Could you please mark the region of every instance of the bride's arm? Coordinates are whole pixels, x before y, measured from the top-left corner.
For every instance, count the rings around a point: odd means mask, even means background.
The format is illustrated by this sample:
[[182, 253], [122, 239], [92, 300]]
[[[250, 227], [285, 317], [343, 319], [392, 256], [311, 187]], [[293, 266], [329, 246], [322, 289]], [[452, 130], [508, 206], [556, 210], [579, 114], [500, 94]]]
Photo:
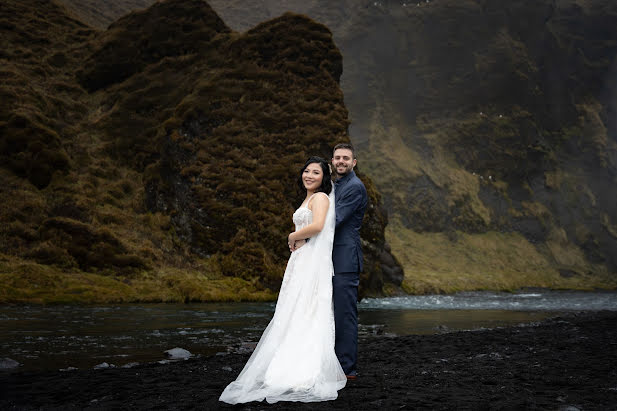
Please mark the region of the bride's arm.
[[293, 252], [297, 250], [306, 244], [306, 240], [300, 240], [296, 241], [292, 244], [288, 244], [289, 246], [290, 251]]
[[329, 198], [325, 195], [316, 195], [313, 199], [310, 206], [313, 214], [313, 222], [305, 227], [288, 235], [288, 242], [291, 244], [296, 241], [312, 237], [319, 233], [324, 227], [326, 216], [329, 206]]

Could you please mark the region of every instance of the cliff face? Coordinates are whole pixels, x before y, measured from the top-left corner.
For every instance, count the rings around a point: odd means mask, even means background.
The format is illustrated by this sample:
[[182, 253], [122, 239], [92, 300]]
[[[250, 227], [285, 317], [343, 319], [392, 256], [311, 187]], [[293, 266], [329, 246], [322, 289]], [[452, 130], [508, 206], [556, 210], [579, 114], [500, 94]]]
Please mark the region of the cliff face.
[[[438, 0], [411, 4], [401, 1], [358, 1], [291, 0], [279, 1], [213, 0], [209, 3], [233, 30], [245, 31], [288, 10], [305, 14], [329, 27], [345, 59], [341, 83], [349, 113], [351, 139], [359, 149], [359, 168], [371, 174], [391, 218], [385, 235], [405, 269], [405, 286], [408, 291], [423, 292], [484, 288], [515, 288], [523, 286], [575, 287], [616, 287], [617, 213], [614, 198], [617, 159], [616, 140], [615, 24], [617, 7], [608, 1], [471, 1]], [[121, 196], [124, 189], [144, 196], [133, 204], [146, 204], [150, 210], [189, 209], [190, 200], [182, 200], [192, 189], [175, 176], [194, 160], [177, 146], [163, 123], [169, 119], [185, 133], [175, 108], [191, 88], [187, 75], [197, 76], [190, 66], [176, 67], [165, 74], [180, 86], [167, 87], [150, 99], [146, 80], [130, 87], [113, 84], [92, 94], [94, 99], [71, 98], [70, 107], [87, 106], [80, 114], [90, 120], [88, 153], [103, 152], [106, 157], [92, 161], [99, 192], [110, 190], [105, 200], [129, 208], [134, 194]], [[143, 246], [159, 258], [172, 259], [170, 251], [180, 244], [193, 244], [193, 255], [211, 255], [204, 241], [193, 242], [192, 222], [208, 225], [208, 219], [192, 210], [179, 213], [155, 212], [147, 223], [173, 232]], [[68, 54], [63, 50], [52, 60], [61, 65], [63, 57], [90, 59], [76, 70], [84, 87], [92, 87], [86, 81], [105, 42], [119, 27], [93, 39], [85, 27], [81, 35], [92, 39]], [[392, 257], [378, 250], [385, 245], [379, 239], [369, 262], [384, 261], [375, 271], [397, 278]], [[106, 11], [107, 3], [96, 0], [79, 4], [65, 0], [73, 14], [85, 20], [92, 10]], [[40, 185], [52, 177], [50, 172], [36, 173], [38, 161], [28, 172], [27, 160], [10, 168]], [[125, 168], [111, 175], [124, 178], [124, 185], [102, 182], [110, 159], [123, 157]], [[364, 239], [378, 239], [384, 216], [381, 212], [365, 222]], [[49, 161], [70, 176], [76, 160], [54, 154]], [[152, 76], [150, 56], [129, 54], [126, 61], [133, 60]], [[25, 238], [33, 238], [37, 225], [11, 228]], [[363, 279], [373, 289], [380, 289], [382, 281], [379, 275]], [[112, 8], [116, 16], [134, 7], [125, 2]], [[89, 199], [66, 203], [76, 214]], [[218, 67], [223, 57], [199, 49]], [[16, 197], [36, 208], [39, 196]], [[68, 149], [47, 137], [53, 153]], [[113, 19], [101, 16], [98, 27], [106, 27]], [[175, 51], [166, 51], [168, 58], [184, 58]], [[123, 117], [117, 103], [132, 113]], [[29, 73], [43, 74], [31, 64]], [[217, 90], [226, 88], [218, 83], [209, 87]], [[131, 238], [135, 230], [120, 235]], [[144, 103], [144, 109], [130, 109]]]
[[[3, 211], [0, 231], [3, 276], [1, 298], [6, 301], [47, 300], [64, 285], [77, 288], [75, 300], [189, 300], [269, 298], [278, 287], [288, 255], [286, 236], [293, 228], [290, 216], [303, 197], [295, 183], [300, 167], [311, 154], [329, 158], [336, 142], [349, 141], [347, 113], [338, 83], [343, 61], [328, 29], [304, 16], [287, 14], [242, 33], [233, 33], [205, 2], [197, 0], [168, 0], [122, 18], [98, 33], [73, 19], [56, 3], [30, 1], [6, 3], [2, 8], [4, 59], [13, 65], [6, 72], [15, 78], [3, 88], [2, 124], [2, 177], [9, 182], [2, 190]], [[363, 232], [368, 269], [362, 283], [365, 292], [381, 293], [386, 280], [401, 282], [400, 269], [387, 250], [384, 238], [386, 220], [378, 193], [367, 176], [361, 175], [372, 198]], [[50, 289], [34, 295], [30, 289], [34, 283]], [[72, 300], [65, 289], [59, 300]]]
[[617, 276], [617, 204], [614, 193], [617, 180], [617, 151], [615, 97], [617, 5], [609, 1], [541, 1], [437, 0], [409, 4], [403, 1], [311, 1], [257, 2], [212, 0], [211, 5], [237, 30], [257, 20], [289, 10], [304, 13], [333, 28], [334, 39], [344, 55], [344, 72], [341, 82], [350, 116], [350, 138], [360, 149], [360, 162], [373, 176], [391, 218], [386, 237], [404, 266], [407, 290], [418, 292], [484, 288], [514, 288], [522, 286], [584, 287], [614, 287]]

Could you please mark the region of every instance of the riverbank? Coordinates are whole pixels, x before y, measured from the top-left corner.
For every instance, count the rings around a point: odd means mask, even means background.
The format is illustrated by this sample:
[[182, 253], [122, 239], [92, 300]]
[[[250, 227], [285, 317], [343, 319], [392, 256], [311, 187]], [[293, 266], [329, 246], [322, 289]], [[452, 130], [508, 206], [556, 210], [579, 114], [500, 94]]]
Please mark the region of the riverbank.
[[372, 336], [361, 339], [359, 358], [359, 379], [351, 382], [341, 392], [337, 401], [315, 404], [278, 404], [254, 403], [233, 407], [217, 402], [223, 387], [235, 378], [248, 358], [248, 354], [226, 354], [168, 364], [152, 364], [128, 368], [43, 372], [3, 371], [0, 375], [0, 409], [7, 409], [227, 409], [395, 409], [565, 409], [569, 406], [587, 410], [611, 409], [617, 402], [617, 371], [612, 362], [617, 356], [617, 312], [574, 313], [530, 325], [487, 330], [430, 335], [398, 337]]
[[3, 260], [0, 254], [0, 304], [108, 304], [131, 303], [171, 303], [241, 301], [276, 301], [277, 293], [258, 284], [238, 277], [224, 276], [214, 267], [206, 261], [192, 269], [183, 269], [163, 266], [149, 271], [136, 271], [127, 276], [108, 272], [101, 274], [85, 272], [77, 269], [66, 271], [58, 267], [46, 265], [24, 260], [11, 259]]
[[[276, 301], [277, 293], [254, 281], [223, 275], [216, 267], [204, 260], [194, 268], [184, 269], [169, 267], [159, 267], [150, 271], [137, 271], [128, 275], [117, 275], [111, 272], [93, 273], [76, 270], [65, 272], [60, 268], [23, 260], [3, 259], [0, 254], [0, 304], [79, 304], [165, 303], [265, 301]], [[617, 280], [611, 277], [593, 276], [582, 278], [569, 278], [567, 282], [553, 281], [540, 281], [540, 276], [534, 280], [527, 277], [506, 282], [497, 281], [505, 275], [498, 271], [484, 276], [482, 280], [471, 281], [463, 285], [450, 281], [453, 277], [449, 274], [411, 270], [411, 274], [406, 276], [402, 288], [413, 295], [436, 294], [451, 294], [464, 291], [489, 290], [510, 292], [535, 286], [550, 290], [575, 290], [588, 291], [617, 289]], [[383, 292], [386, 296], [401, 295], [404, 290], [386, 285]], [[423, 280], [417, 280], [418, 273], [423, 273]], [[461, 277], [476, 277], [467, 274]]]

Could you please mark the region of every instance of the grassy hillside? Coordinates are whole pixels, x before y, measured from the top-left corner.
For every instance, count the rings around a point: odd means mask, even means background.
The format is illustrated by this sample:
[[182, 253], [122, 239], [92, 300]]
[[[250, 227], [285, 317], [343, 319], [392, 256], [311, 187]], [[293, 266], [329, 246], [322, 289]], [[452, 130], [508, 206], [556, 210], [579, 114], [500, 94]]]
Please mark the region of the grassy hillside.
[[[80, 15], [55, 2], [6, 1], [0, 9], [4, 74], [0, 118], [3, 185], [0, 198], [5, 206], [0, 217], [0, 302], [89, 302], [255, 300], [275, 298], [288, 255], [285, 238], [293, 228], [290, 216], [302, 197], [295, 187], [296, 174], [309, 155], [329, 156], [333, 144], [347, 140], [347, 112], [338, 83], [343, 62], [327, 28], [305, 17], [289, 14], [259, 25], [245, 33], [232, 32], [205, 2], [197, 0], [169, 0], [123, 17], [103, 31], [94, 30], [70, 16]], [[383, 293], [384, 270], [397, 268], [384, 243], [385, 216], [380, 206], [380, 197], [369, 179], [363, 175], [372, 200], [363, 232], [368, 269], [363, 280], [364, 293]]]
[[[392, 225], [388, 235], [396, 255], [405, 261], [406, 287], [411, 290], [422, 289], [426, 283], [438, 290], [543, 286], [574, 288], [615, 287], [617, 280], [617, 239], [615, 232], [617, 209], [614, 194], [617, 172], [617, 137], [614, 120], [614, 71], [617, 10], [611, 2], [595, 2], [592, 7], [576, 2], [514, 2], [504, 5], [493, 2], [459, 2], [437, 1], [409, 11], [391, 4], [381, 12], [363, 16], [364, 26], [389, 23], [398, 34], [398, 47], [371, 61], [356, 79], [349, 78], [344, 81], [373, 83], [376, 103], [370, 114], [360, 118], [352, 132], [370, 155], [370, 170], [384, 170], [373, 175], [391, 213], [398, 217], [399, 224]], [[392, 75], [379, 77], [382, 68]]]
[[305, 1], [261, 2], [212, 0], [213, 7], [237, 30], [287, 10], [304, 13], [330, 27], [345, 59], [341, 83], [350, 113], [351, 140], [360, 148], [360, 162], [373, 177], [391, 218], [386, 237], [405, 268], [405, 288], [414, 292], [472, 289], [510, 289], [526, 286], [542, 286], [576, 288], [617, 287], [617, 204], [614, 193], [617, 180], [616, 76], [617, 36], [617, 7], [612, 1], [553, 1], [439, 0], [411, 4], [401, 1]]

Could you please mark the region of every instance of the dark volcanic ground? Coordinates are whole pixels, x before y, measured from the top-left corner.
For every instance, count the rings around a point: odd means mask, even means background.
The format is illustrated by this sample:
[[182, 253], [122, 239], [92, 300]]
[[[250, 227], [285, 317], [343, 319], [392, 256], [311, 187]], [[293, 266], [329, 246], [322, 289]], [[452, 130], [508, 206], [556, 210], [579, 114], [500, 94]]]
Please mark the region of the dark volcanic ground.
[[269, 409], [484, 409], [617, 410], [617, 312], [597, 312], [572, 314], [548, 320], [539, 324], [499, 329], [420, 336], [392, 337], [375, 336], [363, 339], [360, 346], [360, 378], [344, 387], [336, 401], [306, 404], [282, 403], [271, 405], [260, 403], [232, 406], [218, 402], [218, 397], [226, 384], [235, 378], [248, 358], [246, 354], [220, 355], [177, 363], [144, 365], [129, 369], [83, 370], [60, 372], [4, 372], [0, 374], [0, 410], [37, 409], [239, 409], [246, 410]]

